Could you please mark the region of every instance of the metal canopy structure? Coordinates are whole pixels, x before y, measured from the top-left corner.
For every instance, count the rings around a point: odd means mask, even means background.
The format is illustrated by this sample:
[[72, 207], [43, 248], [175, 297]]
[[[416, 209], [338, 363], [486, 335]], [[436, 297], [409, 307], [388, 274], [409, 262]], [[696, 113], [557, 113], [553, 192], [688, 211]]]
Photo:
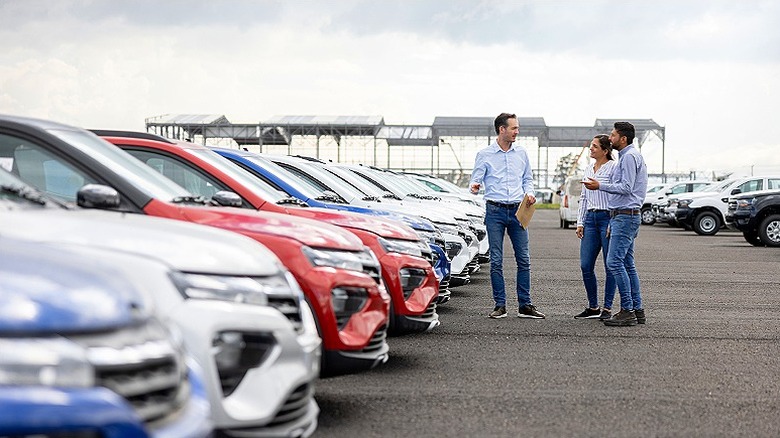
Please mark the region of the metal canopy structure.
[[[232, 123], [223, 115], [196, 115], [182, 114], [153, 117], [146, 119], [146, 131], [170, 138], [200, 140], [205, 144], [212, 139], [222, 140], [229, 139], [239, 146], [257, 146], [262, 153], [264, 147], [285, 146], [290, 152], [294, 141], [308, 139], [315, 142], [314, 153], [320, 159], [321, 138], [329, 138], [336, 142], [336, 157], [341, 158], [342, 143], [347, 139], [356, 138], [373, 142], [373, 165], [378, 165], [378, 149], [387, 153], [386, 166], [391, 168], [391, 151], [400, 148], [430, 148], [430, 160], [427, 165], [418, 167], [432, 173], [441, 174], [452, 171], [466, 172], [461, 163], [462, 159], [450, 142], [454, 139], [465, 138], [475, 140], [483, 146], [492, 142], [495, 136], [492, 117], [435, 117], [432, 125], [399, 125], [385, 124], [383, 116], [276, 116], [264, 122], [250, 123]], [[652, 134], [662, 142], [661, 174], [655, 174], [665, 179], [665, 127], [659, 125], [651, 119], [596, 119], [594, 126], [548, 126], [543, 117], [518, 117], [520, 128], [519, 137], [534, 138], [538, 142], [537, 173], [546, 172], [549, 167], [549, 148], [584, 148], [596, 134], [608, 134], [616, 121], [630, 121], [636, 128], [636, 144], [640, 149]], [[447, 145], [459, 167], [444, 169], [440, 167], [442, 145]], [[543, 147], [547, 152], [546, 168], [541, 168], [541, 151]]]

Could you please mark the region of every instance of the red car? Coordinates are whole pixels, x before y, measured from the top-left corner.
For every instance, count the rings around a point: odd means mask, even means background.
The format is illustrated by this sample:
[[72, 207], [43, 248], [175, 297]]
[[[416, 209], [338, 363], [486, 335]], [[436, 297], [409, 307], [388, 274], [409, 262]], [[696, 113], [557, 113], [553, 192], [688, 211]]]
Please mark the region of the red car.
[[[296, 278], [313, 308], [328, 308], [329, 312], [318, 314], [320, 328], [332, 326], [335, 330], [322, 330], [323, 346], [322, 375], [340, 374], [370, 368], [387, 360], [389, 348], [386, 339], [390, 298], [380, 284], [378, 263], [375, 257], [353, 233], [322, 222], [283, 214], [206, 206], [206, 202], [165, 178], [128, 154], [84, 130], [47, 121], [0, 115], [0, 159], [11, 163], [11, 170], [23, 180], [58, 199], [85, 207], [113, 210], [126, 214], [145, 214], [208, 225], [236, 232], [255, 239], [273, 251]], [[295, 324], [300, 325], [300, 302], [276, 299], [273, 290], [268, 290], [269, 303], [284, 314]]]
[[316, 208], [301, 208], [270, 186], [250, 175], [229, 161], [204, 146], [186, 142], [166, 139], [152, 134], [110, 131], [93, 131], [106, 140], [116, 145], [163, 174], [191, 192], [210, 200], [218, 191], [229, 191], [240, 195], [242, 207], [291, 215], [324, 221], [347, 229], [359, 237], [377, 256], [381, 265], [382, 278], [391, 296], [391, 331], [398, 333], [429, 330], [439, 324], [435, 301], [438, 294], [438, 284], [430, 262], [422, 257], [423, 252], [429, 253], [430, 249], [410, 227], [399, 222], [360, 214]]

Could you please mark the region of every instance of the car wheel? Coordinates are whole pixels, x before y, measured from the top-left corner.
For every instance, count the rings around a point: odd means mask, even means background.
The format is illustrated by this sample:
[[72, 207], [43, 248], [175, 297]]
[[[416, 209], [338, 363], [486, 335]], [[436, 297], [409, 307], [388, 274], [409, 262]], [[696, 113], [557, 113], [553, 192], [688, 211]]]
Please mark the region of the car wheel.
[[568, 220], [563, 219], [563, 227], [564, 229], [568, 229], [570, 224]]
[[758, 231], [758, 234], [762, 242], [768, 246], [776, 247], [780, 246], [780, 214], [772, 214], [762, 221]]
[[648, 208], [646, 208], [641, 210], [641, 216], [642, 224], [645, 225], [652, 225], [656, 222], [655, 217], [652, 211], [652, 209]]
[[744, 239], [753, 246], [762, 247], [766, 245], [761, 240], [758, 235], [757, 231], [752, 230], [750, 231], [744, 231], [743, 234]]
[[560, 218], [560, 228], [564, 228], [564, 219], [562, 218]]
[[695, 232], [700, 235], [715, 235], [718, 231], [721, 223], [719, 217], [713, 212], [706, 211], [697, 215], [694, 221], [693, 226]]

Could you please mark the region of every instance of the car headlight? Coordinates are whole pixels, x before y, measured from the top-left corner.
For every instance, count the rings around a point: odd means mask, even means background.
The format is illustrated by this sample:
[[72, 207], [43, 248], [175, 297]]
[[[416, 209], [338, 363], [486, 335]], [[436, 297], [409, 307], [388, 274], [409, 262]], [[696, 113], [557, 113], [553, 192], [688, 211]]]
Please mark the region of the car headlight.
[[459, 234], [459, 229], [457, 226], [448, 224], [436, 224], [439, 228], [442, 234], [443, 233], [457, 235]]
[[419, 236], [427, 242], [431, 243], [435, 243], [442, 239], [441, 231], [437, 230], [431, 231], [419, 230], [415, 230]]
[[323, 266], [337, 268], [355, 271], [363, 271], [366, 264], [378, 264], [375, 255], [368, 249], [359, 252], [319, 249], [303, 246], [302, 250], [314, 267]]
[[285, 274], [281, 272], [277, 274], [265, 277], [251, 277], [177, 273], [173, 274], [174, 282], [184, 297], [194, 299], [207, 299], [261, 305], [269, 305], [268, 295], [299, 295], [293, 290]]
[[420, 257], [422, 258], [421, 241], [412, 241], [396, 239], [384, 238], [379, 237], [378, 240], [383, 249], [387, 252], [392, 252], [410, 255]]
[[737, 199], [736, 201], [737, 209], [745, 209], [750, 210], [755, 200], [755, 198], [749, 198], [751, 199], [744, 198], [746, 199]]
[[41, 339], [21, 338], [17, 339], [0, 339], [0, 386], [23, 386], [90, 387], [95, 385], [95, 372], [88, 360], [86, 350], [75, 343], [63, 338]]
[[688, 208], [692, 201], [692, 199], [683, 199], [678, 201], [677, 202], [678, 208]]

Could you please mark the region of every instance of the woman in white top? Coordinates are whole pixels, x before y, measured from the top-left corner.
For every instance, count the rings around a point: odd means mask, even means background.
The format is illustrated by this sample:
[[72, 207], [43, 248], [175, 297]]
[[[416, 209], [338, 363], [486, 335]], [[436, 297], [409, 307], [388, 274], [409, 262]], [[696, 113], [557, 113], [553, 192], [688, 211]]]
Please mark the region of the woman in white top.
[[[598, 284], [595, 272], [595, 263], [600, 251], [606, 262], [608, 249], [608, 227], [610, 220], [606, 192], [588, 189], [583, 187], [578, 213], [576, 233], [577, 237], [581, 239], [580, 254], [581, 269], [588, 300], [588, 307], [574, 318], [601, 319], [608, 319], [611, 315], [611, 309], [615, 293], [616, 284], [614, 278], [605, 270], [606, 279], [603, 308], [598, 307]], [[590, 147], [590, 157], [596, 161], [586, 169], [584, 179], [593, 178], [606, 183], [610, 182], [613, 171], [616, 167], [616, 162], [611, 155], [612, 149], [608, 136], [604, 135], [597, 135], [592, 141]]]

